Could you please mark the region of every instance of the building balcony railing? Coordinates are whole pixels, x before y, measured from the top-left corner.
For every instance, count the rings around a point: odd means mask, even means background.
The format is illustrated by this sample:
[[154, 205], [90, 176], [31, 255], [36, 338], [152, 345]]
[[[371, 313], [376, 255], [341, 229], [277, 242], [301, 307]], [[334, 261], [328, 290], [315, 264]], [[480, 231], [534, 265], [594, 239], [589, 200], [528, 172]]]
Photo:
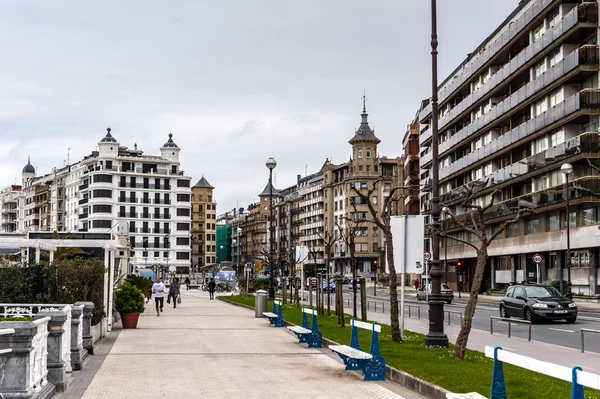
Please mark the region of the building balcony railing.
[[87, 213], [82, 213], [84, 214], [79, 214], [78, 217], [80, 219], [84, 219], [88, 218], [89, 214]]
[[[535, 2], [531, 8], [526, 11], [508, 27], [502, 35], [497, 38], [494, 42], [487, 44], [484, 51], [471, 59], [468, 64], [464, 66], [462, 72], [451, 82], [438, 91], [438, 95], [440, 103], [447, 99], [472, 78], [476, 74], [494, 57], [500, 52], [505, 50], [512, 40], [522, 32], [538, 15], [546, 10], [553, 2], [553, 0], [541, 0]], [[431, 115], [432, 107], [430, 103], [420, 114], [420, 119], [421, 123]], [[562, 20], [564, 21], [569, 14]]]
[[[515, 76], [535, 61], [534, 59], [544, 50], [555, 43], [559, 38], [579, 22], [588, 22], [578, 18], [578, 10], [575, 8], [566, 14], [565, 18], [550, 29], [537, 41], [529, 45], [488, 79], [479, 89], [467, 96], [446, 115], [439, 120], [439, 126], [440, 130], [452, 122], [467, 109], [501, 85], [506, 83]], [[582, 62], [585, 66], [588, 62]]]
[[80, 199], [79, 201], [79, 205], [87, 204], [89, 201], [89, 199], [85, 198], [84, 199]]
[[118, 200], [118, 202], [125, 203], [137, 203], [138, 201], [139, 200], [135, 197], [119, 197]]
[[[492, 156], [507, 147], [513, 145], [519, 141], [525, 139], [537, 131], [546, 127], [565, 117], [570, 115], [583, 108], [600, 108], [600, 97], [598, 93], [599, 89], [586, 89], [581, 92], [574, 95], [534, 118], [527, 121], [475, 151], [459, 159], [448, 166], [440, 170], [439, 175], [441, 180], [456, 173], [464, 170], [473, 164], [481, 161], [488, 157]], [[585, 101], [585, 107], [581, 102]]]
[[136, 218], [138, 217], [138, 213], [133, 212], [119, 212], [118, 217], [125, 218]]
[[79, 191], [81, 191], [86, 190], [89, 186], [90, 185], [86, 183], [86, 184], [79, 185]]
[[[493, 107], [485, 114], [454, 134], [451, 138], [440, 144], [439, 149], [440, 156], [444, 155], [455, 146], [461, 143], [465, 140], [480, 133], [485, 129], [489, 129], [491, 124], [498, 121], [497, 119], [507, 114], [529, 100], [533, 100], [534, 95], [540, 92], [560, 79], [561, 79], [568, 73], [580, 65], [579, 55], [579, 51], [574, 51], [562, 60], [557, 63], [536, 79], [531, 81], [516, 92]], [[421, 166], [426, 165], [432, 161], [432, 151], [421, 158]], [[428, 129], [426, 134], [422, 139], [422, 143], [431, 137], [431, 129]], [[543, 115], [552, 110], [551, 109], [542, 114]]]
[[[516, 178], [553, 164], [558, 164], [564, 159], [577, 154], [593, 152], [597, 153], [600, 152], [600, 132], [589, 132], [577, 136], [547, 150], [531, 156], [513, 164], [495, 171], [490, 175], [476, 181], [483, 187], [492, 187], [508, 180]], [[460, 198], [465, 195], [465, 191], [461, 186], [449, 192], [440, 196], [440, 201], [444, 203], [452, 202]]]

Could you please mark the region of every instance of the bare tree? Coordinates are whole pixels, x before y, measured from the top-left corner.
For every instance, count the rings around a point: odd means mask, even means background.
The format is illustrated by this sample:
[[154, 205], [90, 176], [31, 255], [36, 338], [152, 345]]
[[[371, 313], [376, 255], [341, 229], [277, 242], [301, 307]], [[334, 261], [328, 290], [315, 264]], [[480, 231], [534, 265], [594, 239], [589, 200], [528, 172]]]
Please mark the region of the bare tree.
[[355, 252], [355, 239], [357, 232], [367, 220], [358, 218], [355, 207], [354, 217], [345, 217], [341, 220], [345, 222], [345, 226], [337, 222], [335, 223], [339, 233], [339, 237], [344, 243], [348, 249], [350, 257], [351, 267], [353, 278], [352, 287], [353, 285], [353, 317], [357, 319], [357, 268]]
[[[444, 214], [448, 216], [452, 222], [453, 226], [462, 231], [476, 236], [479, 242], [470, 242], [468, 238], [466, 239], [449, 235], [447, 231], [438, 233], [442, 236], [448, 237], [471, 247], [476, 251], [477, 261], [469, 298], [465, 309], [463, 322], [454, 348], [453, 357], [463, 359], [469, 336], [472, 326], [472, 322], [478, 300], [478, 295], [482, 282], [490, 244], [512, 224], [518, 222], [524, 215], [532, 212], [531, 208], [522, 208], [519, 204], [495, 205], [495, 199], [501, 191], [496, 189], [489, 195], [490, 199], [486, 205], [475, 204], [475, 199], [478, 195], [477, 185], [472, 184], [463, 186], [466, 194], [461, 204], [467, 212], [458, 216], [452, 213], [444, 206]], [[507, 218], [490, 235], [486, 229], [486, 216], [489, 224], [490, 217], [500, 217]]]
[[[331, 250], [338, 238], [337, 238], [335, 234], [326, 229], [322, 235], [319, 231], [317, 234], [322, 241], [324, 246], [325, 253], [326, 271], [327, 293], [327, 311], [329, 316], [331, 315], [330, 302], [330, 291], [331, 279], [330, 270], [331, 254]], [[336, 287], [336, 289], [341, 288], [342, 287]]]
[[387, 262], [390, 274], [390, 322], [392, 337], [392, 341], [402, 341], [403, 338], [401, 334], [399, 322], [399, 314], [397, 288], [397, 276], [393, 254], [393, 237], [391, 229], [391, 218], [393, 211], [393, 207], [403, 196], [400, 190], [408, 188], [404, 186], [396, 186], [391, 188], [389, 194], [384, 200], [380, 211], [374, 207], [372, 195], [377, 192], [379, 183], [384, 179], [379, 179], [374, 182], [372, 187], [365, 194], [354, 187], [352, 189], [362, 201], [367, 204], [372, 219], [367, 219], [367, 222], [375, 225], [383, 232], [387, 253]]

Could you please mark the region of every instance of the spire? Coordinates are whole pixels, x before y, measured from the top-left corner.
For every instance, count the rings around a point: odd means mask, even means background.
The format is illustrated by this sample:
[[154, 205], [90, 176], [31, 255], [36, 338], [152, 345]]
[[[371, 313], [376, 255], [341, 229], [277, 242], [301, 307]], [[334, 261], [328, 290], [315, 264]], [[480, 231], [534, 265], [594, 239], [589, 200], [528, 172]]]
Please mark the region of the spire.
[[380, 141], [374, 134], [374, 130], [369, 126], [368, 119], [368, 115], [366, 111], [366, 92], [363, 96], [363, 108], [361, 116], [362, 118], [359, 128], [355, 130], [355, 134], [353, 138], [348, 143], [353, 144], [358, 140], [367, 140], [376, 142], [377, 145]]
[[168, 141], [163, 145], [163, 148], [178, 148], [178, 147], [172, 139], [173, 135], [172, 133], [169, 133], [168, 137], [169, 137]]
[[105, 130], [107, 130], [107, 134], [106, 135], [100, 142], [115, 142], [116, 144], [117, 140], [111, 135], [111, 128], [109, 127]]
[[363, 96], [363, 111], [361, 115], [362, 117], [361, 125], [366, 124], [368, 125], [368, 121], [367, 119], [368, 115], [366, 111], [366, 91]]

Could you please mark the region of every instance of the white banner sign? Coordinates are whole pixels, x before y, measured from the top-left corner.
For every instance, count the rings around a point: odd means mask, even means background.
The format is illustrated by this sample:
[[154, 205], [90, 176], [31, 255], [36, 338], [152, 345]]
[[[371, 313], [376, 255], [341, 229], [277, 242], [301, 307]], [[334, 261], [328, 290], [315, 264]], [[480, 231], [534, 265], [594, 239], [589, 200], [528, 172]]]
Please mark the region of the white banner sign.
[[396, 216], [391, 218], [391, 228], [393, 236], [394, 256], [395, 267], [398, 273], [423, 274], [424, 270], [423, 264], [424, 260], [424, 215], [416, 215], [414, 216]]

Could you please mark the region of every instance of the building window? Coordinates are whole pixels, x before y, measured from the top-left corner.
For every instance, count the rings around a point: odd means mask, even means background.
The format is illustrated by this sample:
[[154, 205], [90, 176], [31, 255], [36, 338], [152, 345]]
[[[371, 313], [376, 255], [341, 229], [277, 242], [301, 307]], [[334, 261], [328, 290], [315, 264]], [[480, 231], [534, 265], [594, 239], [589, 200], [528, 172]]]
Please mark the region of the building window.
[[[95, 205], [91, 208], [93, 208], [93, 213], [112, 213], [112, 206], [110, 205]], [[126, 207], [120, 207], [123, 209], [123, 214], [124, 212], [124, 208]]]
[[112, 221], [110, 220], [95, 220], [93, 221], [92, 222], [92, 228], [111, 228], [112, 226]]
[[507, 237], [518, 237], [520, 234], [520, 230], [519, 223], [517, 222], [509, 225], [507, 229]]
[[548, 219], [548, 231], [553, 231], [560, 230], [560, 215], [558, 212], [554, 213], [549, 214]]
[[362, 150], [358, 150], [358, 158], [362, 158], [363, 157], [363, 153]]
[[368, 149], [366, 151], [366, 156], [367, 158], [371, 158], [371, 151], [372, 150]]
[[177, 194], [177, 201], [180, 202], [190, 202], [190, 195], [188, 194]]
[[535, 234], [540, 233], [540, 223], [539, 218], [533, 218], [526, 221], [526, 234]]
[[177, 223], [177, 231], [185, 231], [189, 230], [189, 223]]
[[112, 198], [112, 190], [94, 190], [93, 193], [93, 198]]
[[583, 225], [593, 225], [598, 223], [598, 214], [597, 212], [598, 208], [596, 207], [591, 207], [589, 208], [584, 208], [582, 211], [583, 221]]
[[190, 258], [190, 256], [189, 252], [176, 252], [176, 259], [179, 260], [186, 260]]
[[577, 211], [571, 211], [568, 219], [569, 227], [576, 227], [577, 225]]
[[190, 181], [188, 180], [177, 180], [177, 187], [190, 187]]
[[182, 208], [177, 208], [177, 216], [190, 216], [190, 209]]
[[189, 245], [190, 243], [190, 239], [186, 237], [177, 237], [176, 240], [176, 245], [180, 246]]

